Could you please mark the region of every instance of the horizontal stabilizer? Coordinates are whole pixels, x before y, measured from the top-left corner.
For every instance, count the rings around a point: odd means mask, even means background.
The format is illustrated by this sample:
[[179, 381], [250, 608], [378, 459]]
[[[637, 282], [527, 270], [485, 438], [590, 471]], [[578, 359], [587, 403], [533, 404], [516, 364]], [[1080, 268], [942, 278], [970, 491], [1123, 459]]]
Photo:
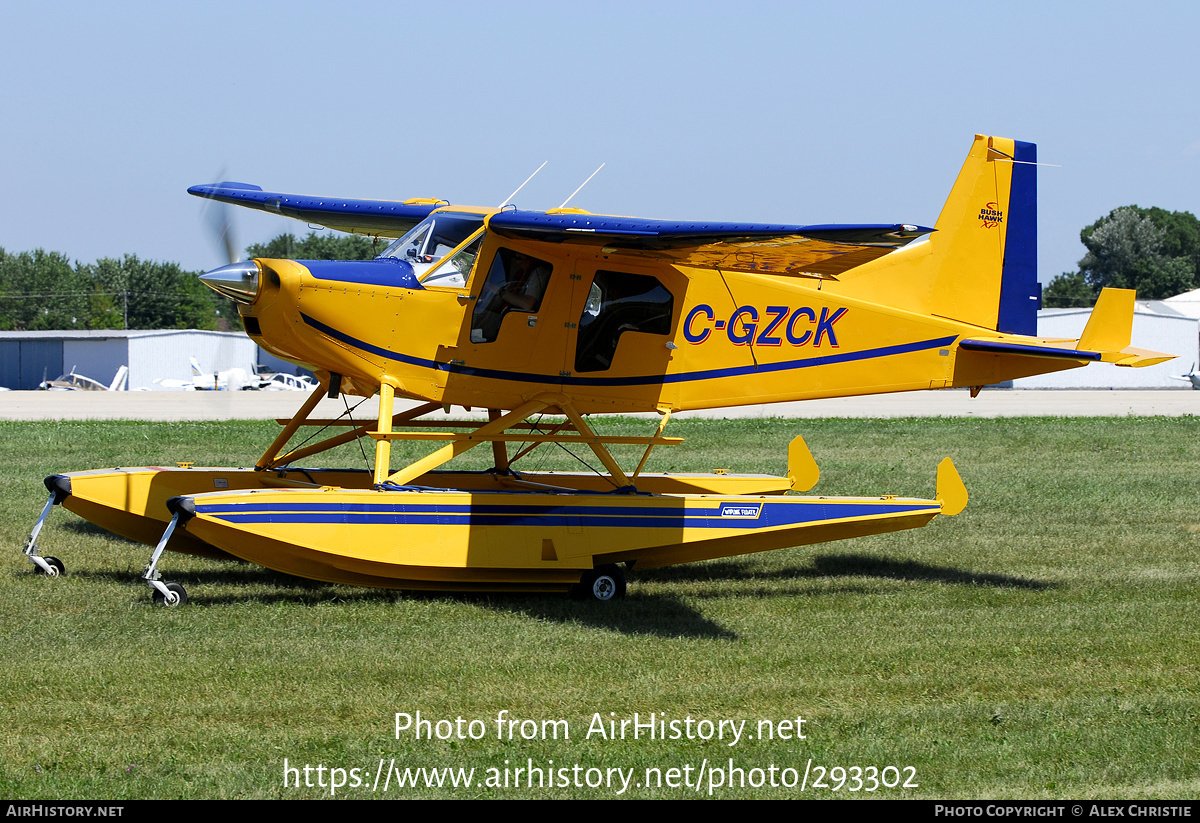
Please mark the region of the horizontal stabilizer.
[[1024, 355], [1024, 356], [1098, 361], [1102, 359], [1101, 353], [1067, 349], [1058, 346], [1041, 344], [1035, 341], [1018, 343], [999, 339], [965, 339], [959, 342], [962, 349], [997, 354]]
[[1134, 290], [1104, 288], [1074, 349], [1062, 348], [1063, 340], [1040, 340], [1036, 338], [1024, 338], [1020, 340], [989, 338], [961, 340], [959, 344], [962, 349], [987, 353], [1058, 359], [1104, 362], [1126, 367], [1144, 367], [1173, 359], [1174, 355], [1137, 348], [1130, 345], [1136, 294]]
[[1133, 316], [1135, 307], [1136, 290], [1130, 289], [1103, 288], [1078, 343], [1078, 349], [1101, 352], [1103, 361], [1126, 367], [1144, 367], [1174, 359], [1173, 355], [1137, 348], [1131, 346]]
[[1126, 346], [1119, 350], [1095, 351], [1062, 348], [1057, 341], [1049, 343], [1035, 340], [1020, 343], [997, 339], [965, 339], [960, 341], [960, 348], [967, 350], [993, 354], [1002, 354], [1031, 357], [1112, 363], [1124, 367], [1143, 367], [1174, 359], [1174, 355]]
[[1153, 365], [1175, 359], [1175, 355], [1146, 350], [1131, 346], [1127, 346], [1119, 352], [1113, 353], [1118, 358], [1111, 361], [1116, 365], [1130, 367], [1143, 367]]

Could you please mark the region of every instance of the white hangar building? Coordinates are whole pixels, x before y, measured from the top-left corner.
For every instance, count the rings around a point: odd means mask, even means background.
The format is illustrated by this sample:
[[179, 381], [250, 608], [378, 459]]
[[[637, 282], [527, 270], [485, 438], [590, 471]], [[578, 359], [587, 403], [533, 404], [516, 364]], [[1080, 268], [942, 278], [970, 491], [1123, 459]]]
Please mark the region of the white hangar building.
[[[1163, 301], [1140, 301], [1136, 303], [1132, 331], [1132, 346], [1176, 355], [1176, 360], [1141, 368], [1118, 367], [1108, 363], [1093, 363], [1083, 368], [1050, 373], [1012, 381], [1013, 387], [1019, 389], [1189, 389], [1188, 383], [1171, 378], [1188, 372], [1200, 353], [1200, 298], [1193, 292]], [[1088, 308], [1073, 309], [1043, 309], [1038, 314], [1038, 337], [1080, 338], [1091, 312]], [[1196, 315], [1187, 314], [1189, 307], [1198, 310]]]
[[243, 333], [191, 330], [86, 330], [80, 331], [0, 332], [0, 386], [15, 390], [35, 390], [41, 382], [72, 370], [109, 386], [122, 364], [129, 366], [128, 389], [153, 388], [153, 380], [161, 378], [188, 381], [192, 379], [190, 360], [194, 356], [205, 373], [241, 367], [251, 376], [259, 364], [281, 372], [296, 373], [296, 367], [279, 360], [263, 351]]

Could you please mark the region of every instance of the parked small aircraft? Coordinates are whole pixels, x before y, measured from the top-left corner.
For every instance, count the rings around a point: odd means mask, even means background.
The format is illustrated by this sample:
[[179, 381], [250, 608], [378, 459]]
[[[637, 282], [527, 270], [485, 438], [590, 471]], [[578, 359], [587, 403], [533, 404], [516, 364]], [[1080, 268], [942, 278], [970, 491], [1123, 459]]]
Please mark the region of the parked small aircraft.
[[[55, 475], [47, 478], [48, 501], [26, 546], [31, 560], [49, 574], [62, 563], [37, 555], [36, 537], [55, 502], [105, 528], [156, 547], [143, 576], [159, 603], [186, 602], [182, 586], [161, 581], [157, 564], [164, 550], [236, 557], [287, 573], [323, 581], [396, 588], [558, 590], [576, 587], [602, 601], [625, 592], [624, 564], [648, 568], [911, 528], [964, 508], [968, 492], [948, 458], [939, 465], [935, 499], [785, 496], [814, 487], [820, 472], [800, 437], [789, 447], [787, 476], [644, 473], [652, 448], [681, 442], [662, 433], [673, 413], [687, 410], [888, 392], [982, 386], [1099, 361], [1142, 367], [1171, 357], [1130, 347], [1134, 292], [1105, 289], [1079, 340], [1037, 338], [1036, 149], [1031, 143], [977, 135], [934, 229], [911, 224], [801, 225], [668, 221], [598, 215], [571, 208], [531, 211], [456, 206], [430, 199], [387, 202], [279, 194], [236, 182], [193, 187], [193, 194], [347, 231], [396, 239], [377, 260], [365, 262], [254, 260], [231, 264], [201, 276], [206, 284], [237, 302], [246, 332], [263, 348], [318, 375], [319, 385], [250, 470], [146, 467]], [[518, 472], [516, 463], [545, 442], [591, 450], [605, 470], [595, 475]], [[297, 461], [364, 436], [375, 440], [373, 469], [357, 471], [297, 469]], [[322, 396], [380, 396], [377, 420], [369, 423], [309, 419]], [[650, 437], [597, 436], [585, 415], [656, 411], [662, 418]], [[449, 459], [486, 442], [495, 463], [490, 472], [439, 471]], [[441, 446], [398, 470], [391, 466], [391, 443], [402, 438]], [[349, 430], [314, 444], [285, 448], [302, 427], [343, 423]], [[458, 423], [427, 417], [451, 406], [487, 409], [488, 422]], [[619, 442], [645, 446], [637, 467], [621, 467], [608, 448]], [[397, 413], [397, 396], [420, 404]]]
[[170, 378], [158, 378], [152, 381], [155, 388], [161, 390], [212, 391], [240, 390], [250, 383], [255, 382], [254, 378], [249, 378], [247, 370], [237, 367], [215, 372], [204, 372], [195, 356], [190, 356], [189, 361], [192, 378], [188, 381]]
[[274, 373], [266, 375], [260, 375], [245, 386], [242, 390], [271, 391], [314, 391], [319, 385], [307, 376], [282, 373]]
[[1197, 364], [1193, 362], [1193, 365], [1188, 373], [1180, 376], [1170, 375], [1171, 378], [1190, 382], [1193, 390], [1200, 390], [1200, 371], [1197, 370]]
[[45, 380], [37, 386], [39, 390], [60, 391], [117, 391], [125, 389], [128, 377], [128, 366], [122, 365], [118, 370], [111, 383], [107, 386], [92, 378], [76, 373], [73, 366], [71, 371], [61, 375], [53, 380]]

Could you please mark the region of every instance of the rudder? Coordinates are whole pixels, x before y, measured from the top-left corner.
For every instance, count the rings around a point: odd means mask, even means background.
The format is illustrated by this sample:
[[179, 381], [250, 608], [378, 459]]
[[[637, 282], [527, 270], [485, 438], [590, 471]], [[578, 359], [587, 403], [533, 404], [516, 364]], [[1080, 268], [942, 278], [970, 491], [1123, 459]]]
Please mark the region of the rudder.
[[1041, 305], [1041, 288], [1037, 278], [1037, 170], [1036, 144], [1013, 140], [1015, 150], [1013, 156], [1010, 192], [1010, 213], [1000, 292], [997, 331], [1034, 336], [1037, 331], [1037, 312]]

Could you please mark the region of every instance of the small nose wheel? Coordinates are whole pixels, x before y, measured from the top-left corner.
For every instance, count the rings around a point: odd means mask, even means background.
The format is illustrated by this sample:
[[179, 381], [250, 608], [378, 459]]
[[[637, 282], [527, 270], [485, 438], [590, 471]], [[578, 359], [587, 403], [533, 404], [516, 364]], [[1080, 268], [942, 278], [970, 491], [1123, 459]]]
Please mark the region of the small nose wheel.
[[182, 585], [172, 582], [155, 584], [152, 596], [153, 603], [157, 606], [176, 607], [188, 604], [188, 597], [186, 591]]
[[581, 599], [604, 602], [624, 598], [626, 591], [626, 582], [624, 574], [617, 565], [606, 565], [595, 569], [585, 572], [575, 590], [575, 595]]

